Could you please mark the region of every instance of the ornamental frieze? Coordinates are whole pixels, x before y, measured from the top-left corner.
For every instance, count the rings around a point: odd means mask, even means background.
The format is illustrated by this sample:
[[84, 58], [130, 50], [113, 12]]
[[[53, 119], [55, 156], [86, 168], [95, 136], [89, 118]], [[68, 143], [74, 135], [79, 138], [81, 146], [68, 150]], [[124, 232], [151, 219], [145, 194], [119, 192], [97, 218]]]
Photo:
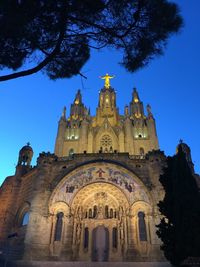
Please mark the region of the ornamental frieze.
[[137, 182], [138, 178], [127, 170], [119, 166], [113, 164], [105, 163], [94, 163], [81, 168], [74, 171], [67, 175], [61, 182], [54, 191], [51, 199], [52, 203], [58, 202], [59, 201], [63, 201], [69, 204], [72, 200], [75, 194], [83, 187], [90, 184], [99, 182], [103, 182], [112, 184], [116, 186], [122, 190], [125, 194], [130, 204], [134, 202], [139, 200], [144, 201], [149, 203], [149, 198], [145, 190], [143, 185]]

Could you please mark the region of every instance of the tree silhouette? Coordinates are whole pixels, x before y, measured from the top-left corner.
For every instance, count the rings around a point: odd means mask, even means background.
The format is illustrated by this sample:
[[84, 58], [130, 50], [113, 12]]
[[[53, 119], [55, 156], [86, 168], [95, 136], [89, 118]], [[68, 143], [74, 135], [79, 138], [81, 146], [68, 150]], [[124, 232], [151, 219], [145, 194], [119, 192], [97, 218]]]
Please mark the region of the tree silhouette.
[[163, 175], [160, 176], [160, 181], [165, 191], [165, 195], [163, 201], [160, 201], [158, 205], [160, 211], [163, 216], [159, 225], [157, 225], [158, 229], [157, 234], [163, 243], [161, 248], [164, 252], [166, 258], [175, 266], [179, 266], [183, 260], [189, 257], [200, 257], [200, 195], [198, 186], [186, 159], [185, 154], [182, 150], [181, 146], [179, 146], [178, 154], [172, 157], [168, 157], [167, 162], [167, 166], [164, 171]]
[[0, 69], [10, 69], [14, 71], [13, 73], [0, 76], [0, 81], [8, 80], [32, 74], [42, 70], [52, 79], [64, 78], [79, 74], [82, 67], [89, 58], [91, 49], [101, 49], [105, 47], [110, 47], [121, 51], [123, 58], [121, 63], [128, 71], [132, 72], [148, 64], [151, 59], [158, 55], [162, 54], [167, 41], [171, 34], [178, 32], [182, 25], [182, 20], [177, 5], [166, 0], [39, 0], [1, 0], [0, 5]]

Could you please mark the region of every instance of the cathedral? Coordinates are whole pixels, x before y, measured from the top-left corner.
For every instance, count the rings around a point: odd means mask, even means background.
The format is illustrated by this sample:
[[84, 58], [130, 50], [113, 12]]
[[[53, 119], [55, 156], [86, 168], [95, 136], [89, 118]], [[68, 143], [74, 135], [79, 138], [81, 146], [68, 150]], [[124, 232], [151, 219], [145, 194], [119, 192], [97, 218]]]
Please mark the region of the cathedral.
[[[96, 115], [92, 116], [84, 104], [80, 90], [77, 91], [68, 116], [65, 107], [59, 121], [54, 153], [40, 153], [36, 166], [32, 167], [31, 162], [33, 151], [29, 143], [20, 150], [15, 175], [6, 178], [0, 189], [0, 251], [15, 261], [19, 260], [29, 262], [33, 261], [100, 262], [147, 262], [166, 261], [160, 249], [160, 241], [157, 236], [155, 225], [159, 223], [160, 217], [157, 205], [158, 201], [163, 198], [164, 193], [159, 181], [159, 177], [165, 164], [166, 157], [159, 147], [155, 121], [149, 104], [144, 112], [143, 104], [136, 89], [133, 90], [129, 105], [124, 107], [124, 114], [120, 115], [116, 103], [116, 93], [109, 80], [113, 77], [107, 74], [101, 78], [105, 80], [103, 88], [99, 92], [98, 105], [96, 109]], [[185, 144], [181, 143], [188, 156], [188, 160], [193, 168], [189, 147]]]

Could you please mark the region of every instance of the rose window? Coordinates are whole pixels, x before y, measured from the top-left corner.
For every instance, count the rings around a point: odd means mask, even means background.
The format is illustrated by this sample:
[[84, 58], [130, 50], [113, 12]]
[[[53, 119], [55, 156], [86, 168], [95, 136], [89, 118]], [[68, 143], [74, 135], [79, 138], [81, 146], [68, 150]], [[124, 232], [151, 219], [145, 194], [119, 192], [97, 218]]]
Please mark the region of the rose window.
[[112, 148], [112, 140], [110, 136], [108, 135], [104, 135], [101, 140], [100, 143], [101, 150], [103, 150], [103, 152], [111, 152]]

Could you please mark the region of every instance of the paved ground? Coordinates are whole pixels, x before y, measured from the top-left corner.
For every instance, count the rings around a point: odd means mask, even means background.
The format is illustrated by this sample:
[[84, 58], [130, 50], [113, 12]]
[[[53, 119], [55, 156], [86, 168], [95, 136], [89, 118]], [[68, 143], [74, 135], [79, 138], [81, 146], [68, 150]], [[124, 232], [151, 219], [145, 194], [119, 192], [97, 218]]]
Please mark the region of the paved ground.
[[16, 267], [171, 267], [171, 265], [167, 262], [47, 262], [33, 261], [31, 262], [19, 261], [14, 265], [11, 266]]

